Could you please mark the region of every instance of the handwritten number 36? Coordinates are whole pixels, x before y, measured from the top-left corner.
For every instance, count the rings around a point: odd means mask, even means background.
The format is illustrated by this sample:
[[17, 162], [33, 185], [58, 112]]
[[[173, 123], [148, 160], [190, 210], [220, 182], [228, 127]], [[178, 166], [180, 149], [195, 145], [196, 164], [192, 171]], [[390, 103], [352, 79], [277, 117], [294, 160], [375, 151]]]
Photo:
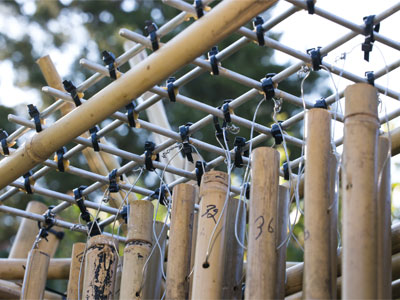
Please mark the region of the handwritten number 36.
[[[261, 235], [263, 231], [263, 227], [265, 223], [264, 217], [262, 216], [258, 216], [260, 217], [257, 217], [254, 223], [256, 224], [258, 223], [257, 229], [259, 230], [258, 234], [256, 236], [255, 240], [257, 240]], [[273, 219], [272, 217], [268, 224], [268, 232], [273, 233], [274, 231], [274, 229], [272, 225]]]

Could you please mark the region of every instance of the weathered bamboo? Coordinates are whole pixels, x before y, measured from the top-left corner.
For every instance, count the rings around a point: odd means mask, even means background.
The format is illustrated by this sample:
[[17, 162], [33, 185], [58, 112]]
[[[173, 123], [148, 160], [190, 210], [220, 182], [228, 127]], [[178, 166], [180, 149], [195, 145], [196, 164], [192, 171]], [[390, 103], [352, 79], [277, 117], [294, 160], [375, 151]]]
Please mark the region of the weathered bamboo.
[[224, 253], [224, 249], [226, 210], [223, 213], [223, 209], [227, 192], [228, 178], [227, 174], [219, 171], [210, 171], [203, 174], [200, 190], [200, 204], [196, 247], [193, 285], [191, 299], [221, 299], [222, 291], [222, 286]]
[[278, 258], [277, 259], [278, 263], [277, 268], [277, 282], [275, 299], [284, 299], [285, 295], [286, 267], [287, 269], [286, 256], [286, 243], [284, 243], [287, 237], [287, 231], [288, 217], [290, 196], [289, 189], [283, 186], [279, 186], [279, 198], [277, 214], [277, 245], [281, 247], [277, 251]]
[[249, 232], [247, 258], [246, 282], [245, 299], [274, 299], [276, 294], [277, 280], [277, 268], [278, 260], [277, 249], [277, 228], [278, 191], [279, 181], [279, 152], [273, 148], [261, 147], [253, 150], [251, 161], [252, 167], [251, 174], [252, 180], [250, 194], [249, 217]]
[[[74, 243], [72, 248], [71, 261], [68, 284], [67, 289], [67, 299], [70, 300], [79, 299], [78, 295], [82, 295], [83, 282], [84, 274], [84, 265], [82, 262], [84, 255], [85, 247], [86, 247], [85, 243]], [[81, 269], [82, 266], [82, 271]]]
[[120, 293], [120, 299], [142, 299], [143, 297], [142, 288], [144, 283], [145, 273], [144, 267], [151, 250], [152, 242], [152, 237], [153, 205], [150, 201], [140, 200], [137, 200], [130, 202], [130, 206], [128, 224], [128, 230], [127, 243], [124, 250], [124, 259], [121, 282]]
[[121, 284], [122, 275], [123, 263], [123, 259], [119, 259], [116, 272], [116, 276], [114, 288], [114, 292], [113, 299], [120, 299], [120, 295], [121, 289], [120, 290]]
[[188, 277], [190, 270], [190, 257], [193, 222], [194, 206], [196, 194], [195, 187], [189, 184], [179, 184], [173, 188], [173, 197], [169, 240], [168, 253], [167, 275], [166, 286], [166, 299], [188, 299], [189, 293]]
[[[191, 248], [190, 259], [191, 257], [190, 264], [190, 268], [189, 287], [189, 299], [192, 299], [193, 283], [194, 276], [193, 276], [195, 260], [195, 256], [197, 240], [198, 224], [199, 216], [199, 212], [200, 211], [196, 210], [194, 212], [193, 223], [192, 240], [191, 244]], [[199, 199], [198, 194], [199, 196], [199, 189], [196, 189], [196, 204], [198, 204], [197, 202]]]
[[[338, 163], [336, 156], [332, 153], [330, 156], [329, 166], [330, 172], [330, 187], [329, 193], [330, 195], [328, 212], [329, 216], [330, 226], [330, 246], [329, 250], [330, 262], [330, 279], [332, 295], [332, 299], [336, 299], [338, 294], [337, 293], [338, 289], [336, 285], [337, 285], [337, 281], [334, 279], [338, 277], [338, 216], [339, 204], [338, 195], [336, 191], [337, 182], [336, 181], [337, 177]], [[339, 266], [340, 269], [340, 263]]]
[[26, 268], [22, 287], [20, 299], [43, 299], [46, 284], [47, 274], [50, 258], [50, 256], [46, 253], [37, 249], [32, 249], [28, 256]]
[[400, 153], [400, 127], [396, 128], [390, 132], [391, 136], [391, 148], [392, 156], [394, 156]]
[[391, 284], [392, 280], [391, 275], [391, 258], [390, 260], [391, 252], [391, 192], [390, 169], [390, 156], [389, 147], [390, 145], [388, 137], [380, 136], [378, 140], [378, 178], [377, 182], [378, 190], [378, 202], [377, 213], [378, 217], [377, 224], [377, 242], [378, 250], [377, 248], [378, 271], [377, 275], [378, 283], [378, 299], [391, 299]]
[[333, 299], [333, 292], [331, 282], [332, 280], [336, 281], [336, 278], [331, 278], [331, 255], [336, 255], [336, 253], [331, 253], [331, 235], [329, 207], [331, 203], [330, 182], [330, 168], [325, 167], [330, 164], [331, 155], [331, 116], [328, 110], [320, 108], [315, 108], [306, 112], [306, 145], [305, 158], [306, 162], [305, 166], [304, 217], [304, 266], [303, 297], [307, 299]]
[[376, 88], [366, 83], [359, 83], [347, 87], [345, 91], [345, 110], [344, 133], [343, 166], [342, 181], [343, 203], [343, 259], [342, 274], [343, 278], [342, 299], [377, 299], [377, 190], [376, 186], [377, 172], [377, 148], [379, 123], [377, 110], [378, 102]]
[[113, 297], [115, 276], [118, 259], [118, 254], [115, 248], [115, 240], [111, 237], [102, 235], [98, 235], [90, 238], [87, 245], [87, 249], [84, 263], [85, 263], [83, 287], [82, 290], [82, 298], [87, 300], [104, 299], [112, 299]]
[[[21, 296], [21, 286], [13, 282], [8, 281], [4, 280], [0, 280], [0, 299], [19, 299]], [[44, 293], [44, 300], [60, 300], [65, 299], [60, 295], [52, 292], [46, 291]]]

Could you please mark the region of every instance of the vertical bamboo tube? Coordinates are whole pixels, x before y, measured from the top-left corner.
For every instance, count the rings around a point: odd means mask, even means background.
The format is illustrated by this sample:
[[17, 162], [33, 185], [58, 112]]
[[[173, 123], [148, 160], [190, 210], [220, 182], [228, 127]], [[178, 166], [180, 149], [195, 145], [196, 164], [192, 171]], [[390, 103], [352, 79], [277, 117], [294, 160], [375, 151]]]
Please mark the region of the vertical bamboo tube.
[[379, 124], [377, 110], [378, 102], [376, 89], [371, 85], [364, 83], [358, 83], [345, 88], [345, 110], [344, 135], [342, 189], [343, 193], [343, 276], [342, 299], [377, 299], [377, 294], [377, 203], [377, 191], [376, 187], [377, 169], [377, 145]]
[[[196, 246], [192, 299], [221, 299], [222, 289], [224, 246], [225, 233], [224, 232], [226, 212], [221, 216], [225, 201], [227, 192], [228, 180], [227, 174], [219, 171], [210, 171], [203, 174], [200, 190], [200, 207], [198, 219], [198, 228]], [[209, 243], [210, 246], [208, 261], [206, 257]], [[221, 215], [220, 223], [216, 223]], [[211, 235], [214, 230], [214, 236]]]
[[189, 184], [179, 184], [173, 188], [173, 197], [169, 240], [168, 253], [167, 275], [166, 286], [166, 299], [188, 299], [189, 286], [188, 285], [188, 277], [190, 270], [190, 262], [191, 242], [193, 223], [194, 203], [195, 201], [196, 191], [194, 186]]
[[[84, 265], [82, 262], [84, 254], [85, 248], [85, 243], [74, 243], [72, 248], [71, 261], [70, 269], [69, 278], [67, 289], [67, 300], [74, 300], [79, 299], [78, 294], [82, 295], [83, 282], [84, 274]], [[82, 266], [82, 272], [80, 270]]]
[[29, 254], [27, 262], [21, 294], [21, 299], [43, 299], [47, 276], [48, 266], [49, 266], [50, 256], [46, 253], [37, 249], [32, 249]]
[[392, 299], [391, 290], [391, 283], [392, 279], [391, 274], [391, 190], [389, 140], [386, 136], [380, 136], [378, 140], [378, 177], [377, 181], [378, 189], [378, 204], [377, 211], [378, 217], [377, 232], [378, 230], [377, 240], [378, 250], [377, 248], [378, 270], [377, 276], [378, 280], [378, 299]]
[[331, 116], [328, 110], [319, 108], [315, 108], [306, 112], [306, 146], [305, 157], [306, 161], [305, 170], [304, 209], [305, 207], [304, 223], [305, 227], [304, 232], [304, 263], [303, 296], [306, 299], [332, 299], [331, 281], [330, 236], [330, 223], [329, 208], [331, 203], [330, 184], [330, 169], [325, 167], [330, 164], [331, 155]]
[[123, 264], [123, 260], [121, 259], [119, 259], [116, 272], [116, 276], [114, 290], [114, 294], [113, 299], [120, 299], [120, 295], [121, 289], [120, 291], [122, 275]]
[[88, 300], [109, 299], [113, 298], [114, 285], [116, 269], [118, 261], [118, 254], [115, 249], [114, 239], [108, 236], [98, 235], [89, 239], [85, 259], [85, 269], [82, 298]]
[[251, 163], [252, 167], [251, 174], [252, 179], [250, 193], [249, 220], [249, 230], [247, 260], [245, 299], [273, 299], [276, 294], [277, 270], [278, 256], [277, 249], [277, 220], [278, 198], [279, 174], [279, 152], [273, 148], [261, 147], [254, 150], [252, 154]]
[[[194, 278], [193, 274], [192, 269], [194, 271], [195, 258], [195, 254], [197, 241], [198, 223], [199, 217], [199, 213], [196, 209], [194, 212], [193, 223], [192, 240], [191, 244], [191, 248], [190, 259], [191, 257], [190, 264], [190, 272], [192, 272], [188, 274], [190, 275], [189, 282], [189, 299], [192, 299], [193, 285]], [[197, 188], [196, 195], [196, 199], [200, 199], [197, 196], [199, 192]]]
[[340, 265], [341, 265], [338, 261], [338, 225], [337, 227], [338, 219], [338, 196], [335, 190], [336, 186], [336, 182], [338, 162], [336, 156], [332, 153], [330, 156], [329, 168], [330, 170], [330, 204], [328, 210], [330, 225], [330, 246], [329, 250], [330, 264], [330, 283], [332, 294], [332, 299], [337, 299], [338, 291], [337, 285], [338, 267], [340, 270]]
[[289, 203], [290, 197], [289, 199], [290, 192], [288, 188], [283, 186], [279, 186], [279, 198], [277, 214], [277, 246], [283, 245], [277, 250], [278, 260], [277, 269], [277, 282], [275, 299], [284, 299], [285, 297], [286, 266], [286, 243], [284, 243], [287, 237], [287, 231]]
[[152, 239], [153, 204], [149, 201], [141, 200], [130, 201], [127, 243], [124, 252], [124, 259], [120, 291], [120, 299], [143, 299], [142, 286], [144, 283], [144, 265], [151, 251]]

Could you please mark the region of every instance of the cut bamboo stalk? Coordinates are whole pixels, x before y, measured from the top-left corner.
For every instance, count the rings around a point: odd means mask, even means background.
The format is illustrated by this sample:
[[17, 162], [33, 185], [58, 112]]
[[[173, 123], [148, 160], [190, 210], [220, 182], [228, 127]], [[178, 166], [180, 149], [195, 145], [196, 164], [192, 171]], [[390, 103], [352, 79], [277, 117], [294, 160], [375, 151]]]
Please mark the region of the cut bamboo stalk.
[[[67, 289], [67, 299], [70, 300], [79, 299], [78, 295], [82, 295], [83, 282], [84, 274], [84, 265], [82, 262], [84, 255], [85, 247], [86, 247], [85, 243], [74, 243], [72, 248], [71, 261], [68, 284]], [[80, 270], [82, 266], [82, 272]]]
[[121, 287], [122, 272], [123, 268], [123, 259], [119, 259], [117, 267], [115, 283], [114, 290], [114, 294], [113, 299], [120, 299], [120, 295], [121, 291], [120, 287]]
[[43, 299], [46, 282], [50, 256], [46, 253], [37, 249], [32, 249], [29, 254], [28, 258], [22, 287], [21, 294], [21, 299]]
[[378, 190], [378, 204], [377, 213], [378, 217], [377, 232], [378, 232], [377, 241], [378, 250], [377, 248], [378, 271], [377, 275], [378, 281], [378, 299], [392, 299], [391, 290], [391, 284], [392, 280], [391, 275], [391, 258], [390, 260], [391, 252], [391, 191], [390, 168], [390, 146], [389, 139], [384, 136], [380, 136], [378, 140], [378, 178], [377, 182]]
[[[194, 273], [195, 256], [197, 240], [198, 225], [199, 215], [199, 211], [195, 209], [194, 213], [193, 222], [193, 230], [192, 234], [191, 251], [190, 255], [191, 261], [190, 259], [189, 288], [189, 299], [192, 299], [193, 283], [194, 280], [193, 271]], [[199, 193], [199, 189], [196, 189], [196, 204], [198, 204], [199, 196], [198, 198]]]
[[[13, 282], [8, 281], [4, 280], [0, 280], [0, 299], [20, 299], [21, 295], [21, 286]], [[44, 293], [44, 300], [60, 300], [65, 299], [60, 295], [52, 292], [46, 291]]]
[[330, 195], [328, 212], [330, 221], [330, 246], [329, 250], [330, 264], [330, 279], [332, 295], [332, 299], [336, 299], [338, 294], [337, 293], [338, 290], [336, 286], [338, 281], [334, 280], [338, 277], [338, 219], [338, 212], [339, 208], [338, 201], [339, 203], [338, 196], [336, 192], [336, 186], [337, 172], [338, 162], [336, 156], [332, 153], [330, 156], [329, 166], [330, 172], [330, 187], [329, 193]]
[[[225, 252], [224, 263], [224, 273], [222, 287], [222, 299], [242, 299], [243, 262], [244, 250], [235, 237], [235, 225], [237, 229], [237, 236], [241, 244], [244, 244], [246, 221], [246, 212], [243, 202], [242, 204], [238, 198], [230, 198], [227, 208], [226, 227], [225, 249], [230, 249]], [[237, 224], [236, 219], [238, 205], [240, 205], [240, 209], [238, 213]]]
[[194, 207], [196, 192], [195, 187], [189, 184], [179, 184], [173, 188], [173, 196], [171, 218], [168, 253], [167, 275], [166, 286], [166, 299], [188, 299], [189, 293], [188, 277], [190, 270], [190, 257], [193, 222]]
[[221, 299], [222, 291], [224, 252], [225, 227], [226, 213], [223, 209], [226, 198], [228, 182], [228, 178], [227, 174], [219, 171], [209, 171], [203, 175], [200, 190], [200, 204], [197, 235], [192, 295], [192, 299]]
[[140, 200], [137, 200], [130, 202], [127, 243], [124, 250], [124, 259], [121, 282], [120, 293], [120, 299], [143, 299], [142, 287], [144, 283], [145, 273], [144, 267], [150, 253], [152, 244], [152, 235], [153, 205], [150, 201]]
[[325, 168], [330, 164], [331, 154], [331, 116], [328, 110], [320, 108], [315, 108], [306, 112], [306, 145], [305, 158], [306, 162], [305, 166], [304, 207], [304, 268], [303, 295], [305, 299], [333, 299], [333, 293], [331, 281], [337, 278], [331, 278], [331, 256], [337, 253], [331, 253], [331, 232], [329, 208], [331, 204], [331, 197], [330, 188], [331, 184], [330, 175], [330, 168]]
[[118, 254], [115, 248], [115, 240], [111, 237], [102, 235], [98, 235], [90, 238], [87, 245], [87, 249], [85, 259], [85, 270], [82, 293], [82, 298], [87, 300], [104, 299], [112, 299], [113, 297], [114, 286], [116, 269], [118, 261]]
[[345, 109], [343, 163], [342, 185], [343, 197], [343, 276], [342, 299], [377, 299], [377, 191], [376, 185], [377, 173], [377, 147], [379, 122], [377, 110], [378, 102], [376, 88], [366, 83], [358, 83], [345, 88]]

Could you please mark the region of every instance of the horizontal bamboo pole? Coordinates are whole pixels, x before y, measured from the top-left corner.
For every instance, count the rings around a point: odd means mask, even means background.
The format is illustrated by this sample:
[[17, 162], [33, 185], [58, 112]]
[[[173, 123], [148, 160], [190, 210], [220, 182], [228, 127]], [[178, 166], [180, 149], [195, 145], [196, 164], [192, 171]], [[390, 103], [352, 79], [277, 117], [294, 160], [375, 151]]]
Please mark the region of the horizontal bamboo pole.
[[[5, 280], [0, 280], [0, 299], [19, 299], [21, 295], [21, 286], [14, 282], [12, 282]], [[63, 296], [57, 294], [49, 291], [45, 291], [44, 294], [44, 300], [64, 300]]]

